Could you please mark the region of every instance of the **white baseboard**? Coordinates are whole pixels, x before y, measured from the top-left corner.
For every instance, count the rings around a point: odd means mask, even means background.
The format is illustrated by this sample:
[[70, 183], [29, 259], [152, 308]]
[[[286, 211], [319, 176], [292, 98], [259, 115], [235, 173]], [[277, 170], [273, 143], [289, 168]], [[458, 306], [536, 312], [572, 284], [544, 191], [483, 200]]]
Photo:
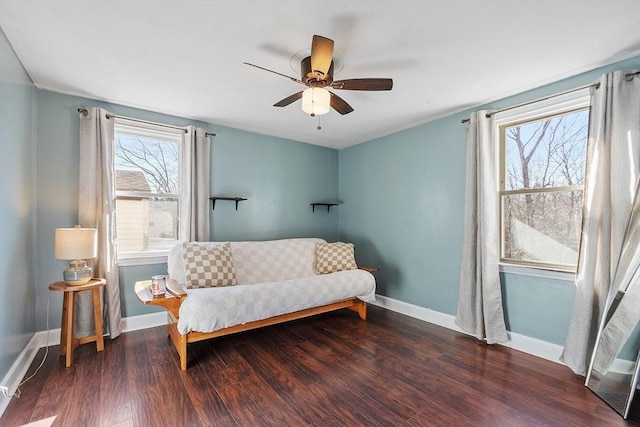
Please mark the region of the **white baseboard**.
[[167, 312], [163, 310], [164, 311], [160, 312], [123, 318], [121, 322], [122, 330], [124, 332], [129, 332], [144, 329], [166, 325], [168, 321]]
[[[462, 333], [466, 333], [455, 324], [455, 316], [436, 311], [380, 295], [376, 295], [376, 301], [370, 304], [381, 307], [440, 326]], [[565, 364], [559, 360], [563, 349], [562, 346], [516, 333], [507, 331], [509, 341], [498, 344], [560, 364]], [[615, 359], [609, 371], [626, 374], [632, 374], [635, 367], [635, 362], [622, 359]]]
[[[61, 329], [59, 328], [48, 331], [41, 331], [34, 334], [3, 379], [0, 384], [7, 387], [9, 391], [9, 395], [13, 396], [24, 377], [29, 367], [33, 362], [39, 349], [44, 347], [56, 345], [60, 345]], [[164, 310], [163, 312], [154, 313], [123, 318], [121, 324], [123, 332], [127, 332], [165, 325], [167, 324], [167, 315]], [[9, 404], [11, 398], [0, 395], [0, 418]], [[57, 357], [57, 354], [49, 353], [49, 357]]]
[[[35, 356], [40, 348], [40, 344], [36, 335], [34, 334], [9, 370], [2, 381], [2, 385], [7, 387], [9, 396], [13, 396], [25, 375]], [[0, 417], [2, 416], [12, 397], [6, 397], [0, 394]]]
[[[462, 333], [466, 333], [455, 324], [455, 316], [418, 306], [381, 295], [376, 295], [376, 300], [372, 304], [403, 314]], [[508, 332], [509, 341], [500, 344], [520, 351], [558, 363], [562, 363], [559, 358], [563, 348], [559, 345], [547, 342], [512, 332]]]

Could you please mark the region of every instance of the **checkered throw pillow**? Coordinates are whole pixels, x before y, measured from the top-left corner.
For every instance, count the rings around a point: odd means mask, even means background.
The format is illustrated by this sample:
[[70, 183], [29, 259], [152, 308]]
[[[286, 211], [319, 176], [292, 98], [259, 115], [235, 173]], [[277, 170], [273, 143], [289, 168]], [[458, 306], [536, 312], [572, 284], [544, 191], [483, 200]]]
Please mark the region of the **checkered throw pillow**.
[[226, 286], [238, 284], [230, 246], [228, 242], [221, 245], [217, 245], [193, 243], [188, 242], [182, 244], [182, 253], [184, 262], [186, 283], [188, 289], [211, 287]]
[[357, 268], [354, 256], [354, 245], [351, 243], [338, 242], [334, 243], [318, 243], [316, 246], [316, 270], [317, 274], [325, 274], [345, 270], [352, 270]]

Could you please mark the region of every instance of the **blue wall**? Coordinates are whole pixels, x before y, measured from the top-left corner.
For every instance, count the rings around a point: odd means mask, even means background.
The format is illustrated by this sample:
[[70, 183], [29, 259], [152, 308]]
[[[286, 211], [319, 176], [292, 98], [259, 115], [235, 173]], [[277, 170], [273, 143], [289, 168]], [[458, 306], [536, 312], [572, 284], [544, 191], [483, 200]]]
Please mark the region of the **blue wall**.
[[35, 88], [3, 33], [0, 29], [0, 191], [1, 196], [0, 222], [0, 380], [4, 377], [35, 331], [35, 277], [36, 253], [34, 248], [35, 230], [34, 224], [35, 212], [35, 136], [33, 125], [35, 120], [34, 103]]
[[249, 199], [240, 203], [236, 212], [234, 202], [217, 201], [211, 220], [213, 240], [262, 240], [291, 237], [320, 237], [333, 242], [338, 238], [338, 214], [334, 209], [328, 214], [323, 210], [312, 213], [310, 202], [336, 200], [338, 195], [338, 151], [292, 141], [250, 133], [234, 129], [225, 129], [217, 132], [212, 152], [213, 163], [212, 172], [212, 195], [239, 196]]
[[378, 286], [377, 292], [386, 296], [446, 313], [453, 313], [457, 303], [457, 279], [459, 272], [462, 232], [462, 213], [464, 209], [464, 165], [465, 159], [464, 134], [460, 140], [460, 116], [447, 118], [340, 151], [340, 196], [343, 202], [340, 208], [340, 239], [355, 242], [357, 262], [381, 268], [376, 274]]
[[[338, 235], [338, 217], [336, 211], [330, 214], [312, 213], [310, 203], [319, 199], [336, 199], [338, 195], [338, 152], [334, 150], [185, 119], [72, 96], [36, 90], [37, 122], [37, 231], [37, 330], [44, 330], [46, 325], [46, 302], [51, 301], [49, 320], [52, 329], [60, 326], [61, 296], [48, 291], [49, 284], [60, 279], [67, 262], [54, 259], [54, 228], [72, 226], [77, 222], [79, 157], [79, 131], [78, 108], [100, 106], [115, 114], [162, 123], [184, 126], [190, 123], [217, 134], [212, 141], [211, 163], [211, 195], [242, 196], [249, 200], [240, 203], [237, 212], [232, 202], [219, 202], [211, 213], [212, 229], [212, 240], [253, 240], [292, 237], [318, 236], [334, 241]], [[120, 267], [120, 284], [123, 318], [153, 312], [160, 309], [143, 306], [138, 302], [133, 292], [134, 282], [166, 272], [166, 264]]]
[[[339, 151], [339, 194], [344, 203], [340, 208], [340, 239], [355, 242], [358, 262], [378, 266], [382, 269], [376, 274], [379, 294], [452, 315], [456, 313], [463, 227], [466, 127], [460, 121], [470, 115], [471, 109], [411, 129]], [[564, 344], [570, 318], [575, 290], [573, 282], [538, 278], [513, 274], [501, 274], [506, 320], [511, 331], [556, 344]], [[591, 83], [604, 72], [620, 69], [640, 68], [640, 56], [474, 109], [496, 109], [543, 97]]]
[[[35, 89], [3, 34], [0, 34], [0, 125], [2, 204], [0, 210], [0, 343], [0, 376], [4, 376], [33, 333], [45, 329], [47, 321], [52, 329], [60, 326], [61, 295], [48, 292], [48, 284], [58, 280], [67, 263], [53, 258], [54, 228], [76, 224], [78, 197], [78, 107], [100, 106], [120, 115], [177, 125], [195, 124], [213, 132], [211, 189], [213, 195], [242, 196], [248, 198], [236, 212], [233, 203], [219, 202], [212, 214], [212, 240], [268, 239], [301, 236], [317, 236], [332, 240], [340, 239], [356, 243], [356, 257], [360, 263], [379, 266], [378, 292], [387, 296], [449, 314], [455, 314], [462, 241], [462, 217], [464, 205], [465, 126], [460, 123], [471, 111], [460, 113], [354, 147], [338, 151], [78, 97], [62, 95]], [[572, 283], [511, 274], [502, 274], [505, 314], [510, 331], [562, 345], [568, 326], [574, 291]], [[488, 105], [483, 108], [500, 108], [590, 83], [605, 71], [622, 68], [640, 67], [640, 56], [629, 60]], [[167, 271], [164, 264], [120, 268], [123, 315], [127, 317], [156, 311], [138, 303], [132, 291], [133, 282]], [[312, 213], [309, 202], [343, 200], [341, 207]], [[46, 313], [48, 299], [52, 302], [48, 319]]]

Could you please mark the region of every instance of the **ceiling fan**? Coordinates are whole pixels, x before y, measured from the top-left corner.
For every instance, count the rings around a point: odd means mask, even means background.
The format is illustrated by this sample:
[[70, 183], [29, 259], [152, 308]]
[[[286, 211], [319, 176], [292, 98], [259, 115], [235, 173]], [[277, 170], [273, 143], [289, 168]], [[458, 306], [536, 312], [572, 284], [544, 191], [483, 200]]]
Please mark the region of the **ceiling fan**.
[[322, 36], [314, 35], [312, 40], [311, 55], [301, 60], [301, 78], [299, 79], [253, 64], [244, 62], [244, 64], [286, 77], [295, 82], [308, 86], [308, 89], [292, 94], [273, 105], [277, 107], [284, 107], [302, 98], [302, 109], [312, 116], [326, 114], [332, 108], [342, 115], [352, 112], [353, 108], [344, 100], [326, 89], [347, 90], [376, 91], [392, 90], [393, 80], [388, 78], [366, 78], [339, 80], [333, 81], [334, 63], [333, 59], [334, 41]]

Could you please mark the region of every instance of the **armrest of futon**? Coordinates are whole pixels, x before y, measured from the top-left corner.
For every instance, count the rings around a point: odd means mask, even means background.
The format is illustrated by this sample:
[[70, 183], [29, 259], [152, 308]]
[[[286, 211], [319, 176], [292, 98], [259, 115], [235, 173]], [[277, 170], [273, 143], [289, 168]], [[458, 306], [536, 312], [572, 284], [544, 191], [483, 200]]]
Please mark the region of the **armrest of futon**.
[[373, 273], [379, 270], [379, 268], [375, 267], [366, 266], [362, 265], [357, 265], [358, 269], [361, 269], [370, 273]]
[[166, 284], [166, 290], [176, 297], [179, 298], [183, 298], [187, 296], [187, 294], [181, 286], [173, 279], [169, 277], [167, 277]]

